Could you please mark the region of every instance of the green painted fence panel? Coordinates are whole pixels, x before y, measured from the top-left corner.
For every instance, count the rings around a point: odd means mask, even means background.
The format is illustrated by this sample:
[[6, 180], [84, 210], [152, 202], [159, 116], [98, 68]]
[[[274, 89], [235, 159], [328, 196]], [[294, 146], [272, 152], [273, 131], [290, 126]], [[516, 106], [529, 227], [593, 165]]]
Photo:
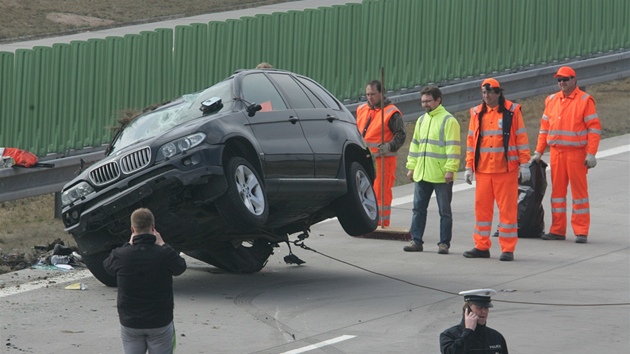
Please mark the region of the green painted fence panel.
[[253, 67], [261, 61], [309, 76], [321, 83], [340, 99], [355, 100], [364, 95], [365, 85], [369, 80], [380, 79], [381, 67], [385, 69], [385, 89], [390, 90], [409, 89], [429, 84], [498, 74], [506, 71], [617, 50], [630, 48], [630, 1], [623, 0], [441, 0], [365, 0], [361, 3], [260, 15], [222, 22], [216, 21], [117, 37], [81, 41], [0, 54], [0, 139], [5, 143], [41, 154], [56, 153], [107, 143], [112, 134], [109, 129], [126, 110], [135, 111], [211, 85], [239, 69]]
[[15, 91], [14, 86], [14, 77], [15, 57], [14, 53], [6, 52], [0, 52], [0, 140], [3, 146], [15, 146], [13, 133], [16, 131], [15, 126], [16, 117], [14, 110], [14, 100], [13, 100]]

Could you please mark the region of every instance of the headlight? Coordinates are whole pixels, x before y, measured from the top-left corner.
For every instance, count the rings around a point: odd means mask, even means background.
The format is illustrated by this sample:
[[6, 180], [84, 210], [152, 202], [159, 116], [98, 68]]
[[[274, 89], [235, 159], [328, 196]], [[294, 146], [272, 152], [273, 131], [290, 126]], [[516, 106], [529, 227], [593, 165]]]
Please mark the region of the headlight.
[[199, 132], [194, 134], [181, 138], [163, 145], [158, 151], [156, 161], [160, 161], [182, 153], [198, 145], [203, 142], [206, 137], [204, 133]]
[[94, 190], [91, 185], [86, 182], [82, 182], [78, 184], [71, 187], [67, 190], [62, 193], [61, 197], [62, 205], [65, 206], [69, 205], [78, 200], [83, 198], [88, 195], [94, 192]]

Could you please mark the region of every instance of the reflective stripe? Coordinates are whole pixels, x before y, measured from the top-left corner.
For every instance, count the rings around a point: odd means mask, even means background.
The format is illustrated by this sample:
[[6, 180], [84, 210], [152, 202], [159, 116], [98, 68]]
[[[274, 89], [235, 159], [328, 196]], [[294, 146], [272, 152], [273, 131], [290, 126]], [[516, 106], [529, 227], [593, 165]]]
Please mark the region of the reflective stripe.
[[581, 199], [577, 199], [572, 201], [573, 204], [576, 205], [585, 204], [589, 203], [589, 199], [587, 198], [583, 198]]
[[484, 147], [479, 149], [479, 151], [482, 153], [495, 152], [497, 153], [502, 152], [504, 151], [503, 147], [489, 148]]
[[587, 141], [569, 142], [571, 141], [559, 140], [551, 139], [547, 141], [548, 145], [554, 146], [552, 145], [567, 146], [573, 146], [578, 147], [587, 145]]
[[593, 119], [598, 118], [598, 114], [596, 113], [594, 114], [589, 115], [585, 117], [584, 116], [584, 121], [587, 122]]
[[485, 236], [489, 237], [491, 232], [488, 228], [488, 230], [483, 230], [475, 229], [475, 233], [481, 236]]
[[490, 221], [486, 222], [476, 222], [476, 226], [481, 227], [488, 227], [492, 226], [492, 222]]
[[498, 226], [498, 227], [502, 227], [507, 229], [511, 229], [518, 228], [518, 223], [510, 224], [499, 223]]
[[503, 131], [501, 130], [483, 130], [479, 133], [481, 133], [481, 135], [485, 137], [495, 135], [501, 136], [503, 135]]
[[508, 233], [500, 231], [499, 230], [499, 235], [497, 236], [501, 237], [510, 238], [514, 238], [518, 237], [518, 232], [512, 232]]
[[552, 208], [552, 213], [566, 213], [566, 208]]
[[593, 128], [589, 128], [588, 130], [587, 128], [588, 133], [596, 134], [597, 135], [601, 135], [601, 130]]
[[584, 208], [586, 209], [572, 209], [572, 213], [577, 215], [578, 214], [589, 214], [590, 212], [589, 208]]
[[567, 199], [565, 198], [552, 198], [551, 201], [551, 203], [565, 203]]

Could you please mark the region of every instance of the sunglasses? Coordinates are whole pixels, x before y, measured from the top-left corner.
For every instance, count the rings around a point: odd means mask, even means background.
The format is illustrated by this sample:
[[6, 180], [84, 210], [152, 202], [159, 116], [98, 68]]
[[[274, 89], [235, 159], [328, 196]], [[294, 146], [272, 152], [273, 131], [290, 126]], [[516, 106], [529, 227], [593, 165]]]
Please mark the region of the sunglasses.
[[562, 78], [558, 78], [557, 81], [560, 82], [567, 82], [573, 78], [571, 77], [564, 77]]

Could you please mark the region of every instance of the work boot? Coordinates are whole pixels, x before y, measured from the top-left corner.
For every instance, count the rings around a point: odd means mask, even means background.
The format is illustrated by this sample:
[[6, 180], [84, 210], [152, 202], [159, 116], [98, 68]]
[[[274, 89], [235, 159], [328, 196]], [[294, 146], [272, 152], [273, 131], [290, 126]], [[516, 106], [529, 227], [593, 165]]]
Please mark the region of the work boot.
[[514, 259], [514, 257], [513, 252], [502, 252], [499, 259], [501, 261], [513, 261]]
[[575, 243], [587, 243], [587, 236], [583, 235], [576, 235], [576, 238]]
[[548, 233], [541, 236], [541, 239], [546, 240], [565, 240], [566, 238], [567, 237], [551, 233]]
[[423, 250], [423, 245], [415, 242], [416, 241], [411, 241], [408, 246], [404, 246], [403, 250], [407, 252], [422, 252]]
[[438, 254], [448, 254], [449, 252], [449, 246], [443, 243], [439, 243], [441, 244], [438, 244], [439, 249], [438, 250]]
[[489, 250], [480, 250], [476, 248], [473, 248], [473, 249], [469, 251], [465, 251], [463, 254], [464, 257], [469, 258], [490, 258], [490, 254]]

